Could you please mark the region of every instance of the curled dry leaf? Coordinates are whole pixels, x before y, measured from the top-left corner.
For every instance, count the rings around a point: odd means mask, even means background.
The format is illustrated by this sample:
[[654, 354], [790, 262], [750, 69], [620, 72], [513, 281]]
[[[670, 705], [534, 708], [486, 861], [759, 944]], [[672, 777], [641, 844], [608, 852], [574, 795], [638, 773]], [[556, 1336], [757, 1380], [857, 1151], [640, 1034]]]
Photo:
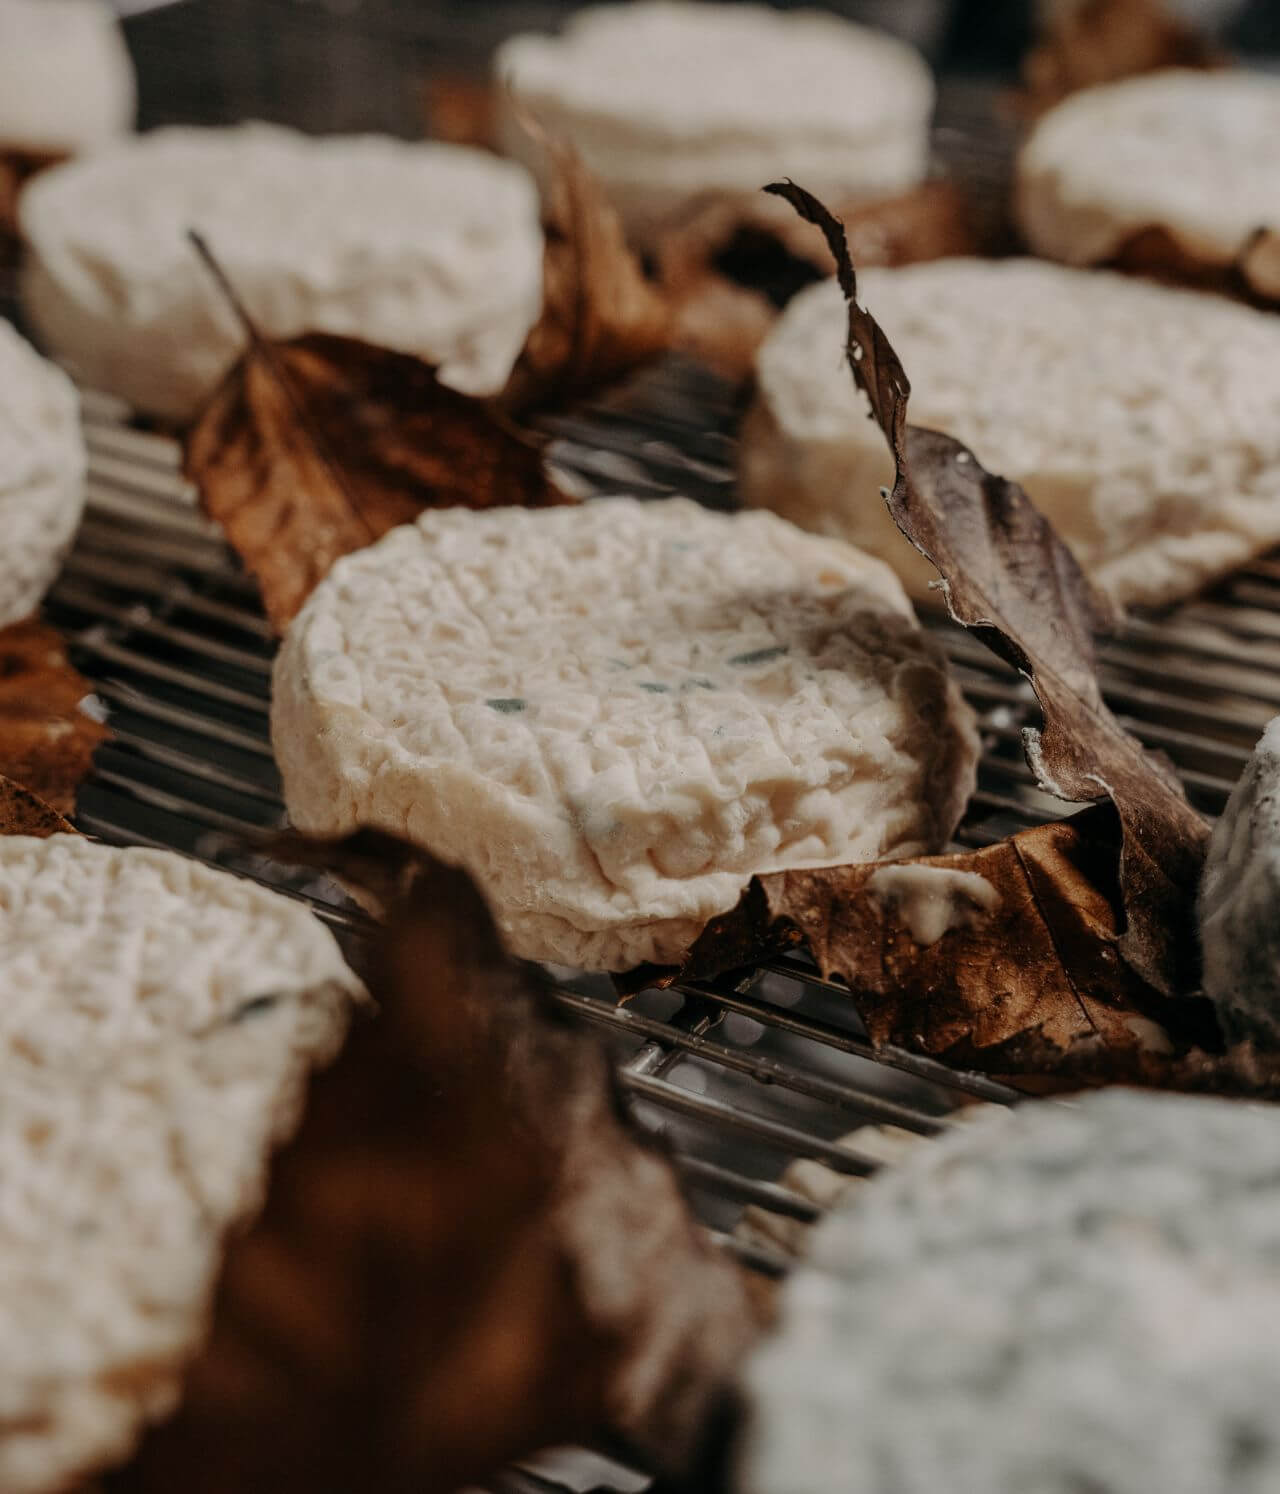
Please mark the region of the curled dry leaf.
[[492, 80], [464, 73], [434, 73], [423, 83], [422, 98], [426, 133], [436, 141], [493, 150], [497, 150], [497, 102]]
[[1023, 90], [1016, 99], [1020, 114], [1033, 119], [1077, 90], [1164, 68], [1210, 68], [1224, 66], [1227, 56], [1194, 26], [1171, 14], [1160, 0], [1055, 0], [1041, 38], [1023, 62]]
[[543, 157], [543, 225], [545, 237], [543, 309], [514, 368], [501, 400], [506, 407], [520, 411], [562, 403], [601, 388], [664, 351], [669, 346], [672, 320], [668, 298], [645, 275], [640, 262], [627, 243], [620, 218], [599, 183], [570, 144], [546, 131], [532, 115], [517, 106], [515, 115], [534, 140]]
[[72, 667], [62, 636], [52, 627], [33, 619], [0, 630], [0, 774], [32, 791], [59, 813], [72, 813], [78, 787], [91, 771], [94, 751], [110, 734], [104, 725], [81, 708], [93, 687]]
[[43, 839], [55, 834], [73, 832], [73, 828], [67, 820], [35, 795], [6, 777], [0, 776], [0, 835], [36, 836]]
[[1108, 1050], [1150, 1049], [1165, 1054], [1217, 1035], [1206, 1003], [1170, 1003], [1143, 981], [1120, 955], [1115, 876], [1118, 833], [1112, 809], [1099, 807], [1061, 821], [1035, 827], [980, 850], [915, 860], [771, 874], [757, 879], [737, 909], [708, 928], [692, 950], [687, 974], [705, 974], [740, 963], [745, 952], [803, 942], [824, 975], [843, 979], [873, 1041], [924, 1052], [961, 1066], [1004, 1074], [1053, 1071], [1068, 1051], [1082, 1042]]
[[872, 316], [857, 305], [856, 277], [840, 224], [817, 199], [790, 183], [768, 187], [823, 232], [835, 258], [848, 307], [848, 363], [895, 458], [897, 476], [888, 506], [901, 531], [940, 572], [942, 593], [951, 615], [1030, 680], [1044, 714], [1044, 728], [1023, 733], [1027, 757], [1042, 789], [1071, 802], [1113, 801], [1123, 829], [1118, 886], [1124, 919], [1119, 952], [1138, 977], [1167, 996], [1185, 993], [1196, 985], [1198, 957], [1193, 906], [1208, 837], [1208, 824], [1188, 803], [1174, 774], [1122, 728], [1103, 701], [1096, 674], [1093, 634], [1112, 625], [1112, 611], [1087, 582], [1073, 556], [1017, 484], [986, 472], [969, 449], [945, 434], [907, 425], [909, 381], [889, 341]]
[[1132, 234], [1103, 262], [1106, 266], [1181, 286], [1189, 286], [1235, 297], [1266, 310], [1280, 304], [1280, 232], [1260, 227], [1233, 257], [1207, 257], [1204, 252], [1191, 250], [1165, 226], [1151, 226]]
[[[674, 344], [735, 380], [750, 374], [756, 352], [778, 312], [802, 288], [835, 272], [829, 250], [776, 200], [754, 193], [751, 198], [720, 200], [705, 206], [661, 237], [655, 252], [657, 275], [677, 311]], [[841, 213], [853, 256], [859, 264], [897, 265], [979, 252], [980, 238], [972, 205], [966, 194], [953, 183], [935, 179], [897, 197], [851, 203]]]
[[373, 542], [428, 507], [546, 506], [569, 502], [544, 469], [542, 443], [514, 431], [484, 402], [441, 385], [432, 367], [414, 357], [335, 335], [309, 334], [281, 343], [262, 337], [205, 251], [207, 261], [240, 314], [249, 340], [247, 352], [214, 396], [185, 441], [185, 470], [198, 487], [205, 510], [218, 523], [259, 584], [268, 617], [282, 630], [338, 558]]
[[[115, 1494], [224, 1494], [230, 1489], [444, 1494], [516, 1457], [563, 1439], [622, 1438], [661, 1468], [683, 1470], [737, 1363], [758, 1332], [743, 1274], [694, 1225], [667, 1160], [635, 1133], [615, 1094], [609, 1064], [593, 1040], [558, 1014], [536, 973], [505, 958], [480, 897], [462, 874], [426, 864], [384, 939], [371, 983], [381, 1013], [355, 1032], [334, 1068], [314, 1082], [301, 1131], [274, 1164], [265, 1210], [251, 1232], [231, 1245], [217, 1294], [208, 1346], [191, 1366], [178, 1415], [146, 1440], [134, 1463], [108, 1481]], [[372, 853], [369, 844], [333, 859], [345, 875], [358, 875]]]

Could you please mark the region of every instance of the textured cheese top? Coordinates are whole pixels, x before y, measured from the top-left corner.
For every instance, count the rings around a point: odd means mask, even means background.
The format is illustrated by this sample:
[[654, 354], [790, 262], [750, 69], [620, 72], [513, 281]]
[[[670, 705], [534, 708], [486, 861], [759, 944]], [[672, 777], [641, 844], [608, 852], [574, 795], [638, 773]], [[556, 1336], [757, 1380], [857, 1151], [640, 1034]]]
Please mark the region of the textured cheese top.
[[0, 838], [0, 1381], [0, 1488], [11, 1494], [63, 1489], [73, 1474], [125, 1456], [146, 1419], [172, 1407], [183, 1360], [198, 1342], [219, 1262], [221, 1234], [258, 1204], [269, 1148], [294, 1125], [309, 1065], [334, 1053], [358, 987], [328, 932], [300, 905], [167, 852], [114, 850], [66, 834], [47, 840]]
[[1105, 1090], [1074, 1102], [1029, 1104], [1016, 1113], [989, 1112], [946, 1139], [913, 1149], [893, 1168], [858, 1191], [813, 1232], [810, 1263], [783, 1288], [780, 1330], [755, 1358], [748, 1375], [753, 1408], [738, 1485], [747, 1494], [828, 1494], [837, 1468], [840, 1488], [906, 1494], [1153, 1494], [1241, 1494], [1280, 1487], [1275, 1407], [1280, 1397], [1280, 1110], [1243, 1103]]
[[[897, 269], [870, 269], [859, 277], [861, 298], [883, 325], [911, 379], [910, 421], [947, 432], [967, 444], [987, 470], [1021, 482], [1097, 582], [1125, 602], [1161, 602], [1184, 594], [1280, 540], [1280, 318], [1215, 296], [1164, 287], [1107, 272], [1076, 270], [1032, 260], [987, 261], [955, 259]], [[878, 491], [893, 478], [887, 447], [844, 363], [845, 308], [835, 281], [807, 289], [790, 304], [758, 355], [759, 401], [747, 428], [741, 461], [745, 494], [812, 528], [844, 536], [882, 555], [918, 587], [935, 575], [892, 525]]]
[[[882, 195], [907, 189], [925, 176], [934, 89], [929, 69], [916, 51], [893, 37], [814, 10], [778, 11], [765, 5], [681, 3], [677, 0], [639, 0], [635, 3], [588, 7], [572, 15], [561, 36], [520, 35], [498, 50], [494, 71], [548, 125], [572, 139], [629, 219], [676, 210], [683, 201], [703, 192], [756, 192], [764, 183], [790, 174], [818, 193]], [[520, 153], [529, 145], [509, 117], [503, 130], [508, 148]]]
[[0, 628], [34, 612], [76, 531], [83, 506], [87, 458], [80, 429], [78, 397], [71, 383], [61, 371], [40, 357], [4, 320], [0, 319]]
[[733, 906], [753, 873], [937, 848], [946, 843], [972, 787], [976, 746], [968, 713], [887, 567], [845, 546], [813, 540], [770, 515], [719, 516], [681, 498], [652, 503], [615, 499], [550, 510], [434, 511], [338, 564], [292, 624], [276, 665], [272, 734], [290, 812], [301, 829], [335, 835], [365, 823], [402, 832], [475, 875], [516, 953], [591, 969], [678, 960], [710, 917]]
[[1186, 252], [1212, 263], [1234, 261], [1258, 228], [1280, 229], [1280, 79], [1238, 70], [1218, 72], [1171, 70], [1080, 91], [1054, 108], [1039, 122], [1021, 153], [1018, 170], [1019, 217], [1030, 243], [1038, 252], [1079, 265], [1110, 259], [1131, 234], [1156, 225], [1167, 229]]
[[186, 238], [188, 228], [200, 230], [263, 331], [281, 338], [312, 330], [352, 335], [441, 363], [444, 380], [469, 392], [488, 394], [501, 389], [541, 307], [542, 241], [536, 188], [524, 169], [479, 150], [440, 144], [408, 144], [377, 136], [309, 138], [291, 131], [254, 123], [230, 129], [165, 129], [39, 175], [22, 194], [19, 214], [31, 251], [23, 288], [28, 311], [53, 352], [73, 364], [87, 381], [154, 413], [182, 419], [192, 414], [237, 356], [243, 338], [234, 317]]
[[1200, 929], [1203, 952], [1203, 981], [1206, 994], [1214, 1001], [1229, 1039], [1251, 1038], [1268, 1048], [1280, 1046], [1280, 847], [1280, 719], [1271, 720], [1212, 834], [1200, 890]]
[[77, 151], [95, 147], [133, 127], [136, 89], [132, 64], [112, 8], [102, 0], [0, 0], [0, 146], [53, 151]]

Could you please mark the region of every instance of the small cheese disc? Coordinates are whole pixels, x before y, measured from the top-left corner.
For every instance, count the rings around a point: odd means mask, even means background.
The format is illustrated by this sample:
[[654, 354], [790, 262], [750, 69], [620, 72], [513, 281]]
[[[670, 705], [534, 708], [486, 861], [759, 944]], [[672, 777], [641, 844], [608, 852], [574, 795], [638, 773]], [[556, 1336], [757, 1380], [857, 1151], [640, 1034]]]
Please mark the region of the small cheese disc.
[[296, 1124], [308, 1068], [335, 1053], [359, 987], [327, 930], [301, 905], [171, 853], [107, 848], [69, 834], [46, 839], [0, 838], [0, 1446], [0, 1486], [9, 1494], [46, 1494], [127, 1455], [145, 1423], [175, 1405], [185, 1361], [201, 1340], [225, 1231], [259, 1206], [269, 1152]]
[[[1186, 595], [1280, 541], [1280, 318], [1212, 295], [1160, 286], [1110, 272], [1078, 270], [1038, 261], [953, 259], [895, 269], [870, 269], [859, 275], [859, 296], [886, 331], [912, 382], [909, 418], [914, 425], [946, 432], [966, 445], [986, 470], [1021, 483], [1096, 583], [1123, 603], [1160, 604]], [[745, 425], [739, 461], [745, 501], [772, 508], [807, 528], [848, 539], [889, 561], [918, 596], [937, 575], [895, 528], [880, 493], [894, 478], [886, 443], [845, 363], [846, 311], [838, 285], [833, 281], [809, 288], [793, 300], [758, 354], [758, 397]]]
[[58, 570], [77, 529], [84, 504], [87, 459], [80, 426], [78, 397], [71, 382], [57, 367], [41, 358], [5, 320], [0, 319], [0, 628], [33, 613]]
[[73, 153], [92, 149], [133, 128], [137, 89], [132, 63], [112, 7], [103, 0], [0, 0], [0, 148], [18, 148], [34, 152]]
[[[1280, 236], [1280, 78], [1238, 70], [1215, 72], [1168, 70], [1081, 91], [1055, 107], [1038, 123], [1020, 154], [1017, 177], [1018, 216], [1025, 235], [1035, 252], [1079, 266], [1112, 260], [1131, 239], [1152, 229], [1160, 229], [1187, 260], [1209, 267], [1230, 267], [1242, 258], [1259, 229]], [[1280, 264], [1253, 289], [1280, 299]], [[1256, 264], [1264, 273], [1271, 261]]]
[[536, 188], [525, 169], [478, 150], [440, 144], [409, 144], [378, 136], [312, 138], [260, 123], [225, 129], [164, 129], [43, 173], [25, 189], [20, 202], [21, 227], [30, 247], [23, 283], [24, 305], [47, 347], [90, 385], [120, 396], [142, 411], [175, 419], [192, 417], [239, 354], [244, 333], [187, 238], [198, 229], [263, 332], [280, 339], [315, 330], [357, 337], [438, 363], [444, 381], [468, 393], [492, 394], [503, 386], [541, 307], [543, 245]]
[[969, 714], [890, 571], [859, 551], [806, 536], [769, 514], [721, 516], [680, 498], [653, 503], [614, 499], [550, 510], [433, 511], [337, 564], [292, 625], [277, 661], [271, 731], [290, 813], [301, 830], [333, 836], [365, 824], [401, 832], [474, 875], [515, 953], [588, 969], [678, 962], [711, 916], [733, 907], [753, 874], [939, 848], [947, 842], [973, 785], [976, 744]]
[[748, 1368], [749, 1418], [735, 1487], [747, 1494], [828, 1494], [836, 1469], [840, 1488], [908, 1494], [1084, 1494], [1229, 1494], [1280, 1487], [1275, 1407], [1280, 1396], [1280, 1109], [1238, 1102], [1108, 1089], [1065, 1103], [1031, 1103], [1014, 1112], [989, 1111], [945, 1139], [918, 1146], [840, 1205], [813, 1232], [808, 1260], [783, 1288], [779, 1327]]
[[604, 184], [634, 236], [647, 237], [707, 197], [756, 195], [763, 184], [789, 175], [816, 193], [842, 199], [895, 195], [918, 184], [926, 173], [934, 89], [928, 66], [913, 48], [884, 33], [814, 10], [780, 12], [768, 6], [683, 3], [679, 0], [640, 0], [633, 4], [589, 7], [573, 15], [561, 36], [520, 35], [498, 50], [494, 75], [511, 90], [500, 94], [502, 138], [509, 152], [536, 162], [536, 153], [513, 105], [524, 105], [548, 128], [572, 141]]

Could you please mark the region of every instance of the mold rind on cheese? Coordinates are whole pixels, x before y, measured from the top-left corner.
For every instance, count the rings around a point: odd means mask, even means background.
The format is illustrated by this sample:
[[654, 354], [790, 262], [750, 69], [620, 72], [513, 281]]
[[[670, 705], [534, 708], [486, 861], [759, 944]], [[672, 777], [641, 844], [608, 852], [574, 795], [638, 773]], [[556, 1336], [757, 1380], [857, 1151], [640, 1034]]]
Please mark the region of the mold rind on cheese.
[[557, 510], [432, 511], [337, 565], [291, 626], [275, 667], [272, 736], [291, 816], [302, 830], [333, 836], [365, 823], [403, 833], [475, 875], [516, 953], [580, 967], [613, 969], [679, 960], [710, 917], [733, 906], [753, 873], [935, 850], [946, 843], [973, 786], [976, 743], [969, 713], [887, 567], [845, 546], [813, 539], [768, 514], [718, 516], [686, 500], [609, 499]]

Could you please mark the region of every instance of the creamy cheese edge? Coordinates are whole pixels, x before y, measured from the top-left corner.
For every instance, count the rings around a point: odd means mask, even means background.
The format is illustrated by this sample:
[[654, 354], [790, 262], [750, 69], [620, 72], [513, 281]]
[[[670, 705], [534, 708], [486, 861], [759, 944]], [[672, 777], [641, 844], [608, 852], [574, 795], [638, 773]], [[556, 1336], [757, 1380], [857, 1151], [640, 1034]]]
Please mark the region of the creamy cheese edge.
[[867, 880], [867, 889], [875, 901], [898, 917], [914, 942], [927, 948], [952, 929], [976, 927], [1000, 907], [1000, 893], [987, 879], [976, 873], [932, 866], [891, 864], [876, 870]]

